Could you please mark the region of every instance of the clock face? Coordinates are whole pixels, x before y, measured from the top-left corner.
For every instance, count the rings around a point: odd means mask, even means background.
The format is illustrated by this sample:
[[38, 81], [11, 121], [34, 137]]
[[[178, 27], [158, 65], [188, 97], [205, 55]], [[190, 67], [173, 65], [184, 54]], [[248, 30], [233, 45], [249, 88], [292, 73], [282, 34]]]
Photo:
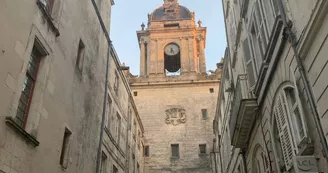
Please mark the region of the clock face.
[[179, 46], [175, 44], [172, 43], [166, 46], [164, 51], [166, 52], [164, 53], [170, 56], [173, 56], [178, 54], [180, 50]]

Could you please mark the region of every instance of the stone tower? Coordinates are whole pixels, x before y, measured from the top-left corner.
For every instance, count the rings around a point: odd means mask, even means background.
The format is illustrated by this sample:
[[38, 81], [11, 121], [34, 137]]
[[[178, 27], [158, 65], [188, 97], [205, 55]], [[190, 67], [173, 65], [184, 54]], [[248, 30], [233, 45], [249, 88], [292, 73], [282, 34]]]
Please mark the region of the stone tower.
[[133, 91], [136, 104], [145, 129], [144, 151], [145, 161], [144, 173], [204, 173], [211, 172], [211, 155], [213, 143], [213, 124], [219, 85], [219, 79], [220, 69], [211, 72], [213, 74], [208, 74], [206, 70], [205, 54], [206, 28], [201, 26], [201, 21], [195, 24], [195, 14], [185, 7], [180, 5], [176, 0], [165, 0], [163, 5], [153, 11], [148, 17], [148, 23], [146, 27], [143, 23], [141, 30], [137, 31], [137, 35], [140, 48], [140, 74], [138, 77], [130, 75], [130, 84]]

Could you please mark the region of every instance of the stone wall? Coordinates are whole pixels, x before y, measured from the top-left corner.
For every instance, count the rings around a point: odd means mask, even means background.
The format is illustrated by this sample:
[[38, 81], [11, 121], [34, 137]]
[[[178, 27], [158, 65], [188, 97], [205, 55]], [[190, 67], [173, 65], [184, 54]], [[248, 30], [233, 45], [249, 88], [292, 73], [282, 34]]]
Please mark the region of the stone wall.
[[[150, 156], [145, 158], [145, 172], [148, 173], [152, 172], [163, 173], [175, 172], [180, 173], [200, 173], [211, 172], [210, 152], [212, 151], [213, 137], [213, 121], [215, 113], [215, 102], [218, 91], [218, 81], [199, 81], [194, 83], [186, 82], [185, 84], [177, 83], [164, 84], [160, 85], [152, 84], [150, 85], [138, 83], [133, 83], [132, 88], [133, 92], [137, 92], [137, 96], [134, 97], [143, 123], [145, 127], [145, 138], [144, 145], [149, 146], [150, 152]], [[179, 144], [179, 158], [172, 158], [171, 153], [171, 144]], [[202, 156], [199, 152], [199, 144], [206, 144], [206, 154]], [[205, 119], [202, 118], [202, 109], [207, 109], [209, 116]], [[210, 88], [214, 89], [214, 93], [210, 93]]]
[[[5, 0], [0, 7], [0, 31], [0, 84], [0, 172], [11, 173], [78, 172], [85, 173], [95, 172], [97, 151], [99, 139], [101, 118], [103, 109], [106, 61], [109, 44], [105, 34], [110, 28], [110, 11], [113, 1], [95, 1], [95, 7], [92, 0], [74, 0], [70, 1], [56, 0], [50, 14], [39, 1], [17, 1]], [[131, 95], [130, 89], [123, 74], [119, 69], [120, 65], [118, 58], [112, 49], [110, 57], [109, 95], [113, 102], [110, 112], [117, 112], [122, 115], [121, 130], [121, 139], [118, 145], [115, 140], [110, 138], [110, 132], [108, 125], [108, 113], [106, 117], [106, 131], [103, 144], [103, 151], [107, 158], [104, 162], [109, 172], [115, 165], [120, 173], [126, 171], [127, 122], [128, 113]], [[21, 128], [14, 121], [29, 61], [33, 46], [42, 52], [42, 56], [26, 125]], [[67, 130], [71, 133], [65, 151], [65, 168], [60, 163], [64, 134]], [[84, 45], [84, 57], [80, 70], [76, 65], [80, 39]], [[117, 94], [112, 89], [115, 78], [114, 71], [117, 71], [119, 86]], [[95, 9], [96, 5], [99, 9], [101, 18], [107, 31], [103, 30]], [[140, 129], [142, 124], [138, 123]]]

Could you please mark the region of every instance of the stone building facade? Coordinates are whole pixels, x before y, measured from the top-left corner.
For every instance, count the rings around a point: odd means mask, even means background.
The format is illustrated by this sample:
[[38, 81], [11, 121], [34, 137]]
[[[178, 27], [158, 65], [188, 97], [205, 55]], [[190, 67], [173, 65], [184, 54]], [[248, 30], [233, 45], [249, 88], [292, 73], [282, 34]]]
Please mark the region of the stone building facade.
[[328, 75], [327, 43], [328, 31], [328, 1], [324, 0], [303, 1], [287, 0], [240, 0], [236, 1], [228, 0], [222, 0], [226, 25], [228, 46], [224, 60], [224, 65], [221, 82], [221, 88], [217, 105], [214, 130], [216, 137], [215, 153], [217, 162], [217, 172], [226, 173], [283, 173], [288, 172], [292, 173], [307, 172], [328, 172], [327, 151], [328, 124], [327, 113], [328, 79], [324, 76]]
[[140, 48], [140, 76], [134, 76], [130, 75], [130, 85], [132, 89], [135, 101], [145, 129], [144, 146], [144, 173], [207, 173], [212, 172], [211, 156], [213, 143], [213, 135], [212, 126], [215, 113], [216, 99], [218, 91], [220, 68], [208, 75], [206, 68], [205, 54], [206, 32], [206, 27], [201, 26], [200, 20], [197, 27], [195, 23], [195, 14], [185, 7], [180, 5], [176, 0], [165, 0], [163, 5], [153, 11], [148, 17], [148, 22], [147, 27], [142, 23], [142, 29], [137, 32], [138, 40]]
[[[34, 173], [83, 172], [87, 173], [96, 172], [96, 160], [99, 155], [102, 173], [111, 172], [121, 173], [126, 172], [131, 172], [138, 167], [143, 167], [140, 150], [138, 146], [142, 144], [143, 128], [129, 86], [114, 48], [109, 39], [110, 20], [111, 6], [115, 3], [110, 0], [41, 0], [21, 1], [3, 0], [0, 7], [0, 72], [0, 173]], [[103, 109], [103, 105], [107, 105], [104, 117], [105, 123], [101, 155], [97, 152], [100, 136]], [[108, 83], [105, 88], [106, 61], [110, 63], [109, 70]], [[138, 134], [134, 143], [133, 134]], [[108, 89], [108, 95], [103, 95]]]

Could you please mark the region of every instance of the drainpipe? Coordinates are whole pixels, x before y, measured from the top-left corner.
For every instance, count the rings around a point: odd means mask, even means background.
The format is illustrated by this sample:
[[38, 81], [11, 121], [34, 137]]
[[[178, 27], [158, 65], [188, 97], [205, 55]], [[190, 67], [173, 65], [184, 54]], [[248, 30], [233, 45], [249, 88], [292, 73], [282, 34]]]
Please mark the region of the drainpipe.
[[316, 103], [314, 95], [311, 89], [311, 85], [308, 78], [307, 78], [304, 66], [301, 58], [297, 50], [297, 39], [295, 35], [292, 31], [292, 23], [291, 21], [287, 21], [286, 13], [285, 13], [283, 4], [283, 0], [277, 0], [279, 8], [282, 18], [283, 24], [285, 25], [286, 33], [287, 33], [289, 37], [289, 41], [291, 42], [297, 63], [297, 67], [299, 70], [301, 77], [302, 82], [304, 83], [306, 93], [309, 99], [309, 102], [314, 121], [317, 128], [316, 128], [319, 135], [320, 140], [323, 150], [323, 154], [326, 159], [327, 164], [328, 162], [328, 146], [322, 126], [320, 121], [320, 117], [316, 106]]
[[108, 81], [109, 65], [109, 61], [110, 53], [111, 49], [109, 48], [113, 45], [110, 44], [108, 47], [107, 52], [106, 66], [105, 81], [105, 88], [104, 96], [103, 109], [101, 123], [100, 137], [99, 139], [98, 148], [96, 164], [96, 173], [100, 173], [101, 164], [102, 150], [103, 133], [104, 133], [105, 120], [106, 112], [107, 102], [108, 88], [107, 90], [108, 85]]
[[128, 125], [127, 129], [126, 144], [126, 170], [126, 171], [124, 172], [129, 173], [129, 169], [130, 157], [129, 139], [130, 136], [129, 136], [131, 129], [131, 116], [132, 116], [130, 112], [130, 100], [132, 96], [129, 95], [128, 100]]

